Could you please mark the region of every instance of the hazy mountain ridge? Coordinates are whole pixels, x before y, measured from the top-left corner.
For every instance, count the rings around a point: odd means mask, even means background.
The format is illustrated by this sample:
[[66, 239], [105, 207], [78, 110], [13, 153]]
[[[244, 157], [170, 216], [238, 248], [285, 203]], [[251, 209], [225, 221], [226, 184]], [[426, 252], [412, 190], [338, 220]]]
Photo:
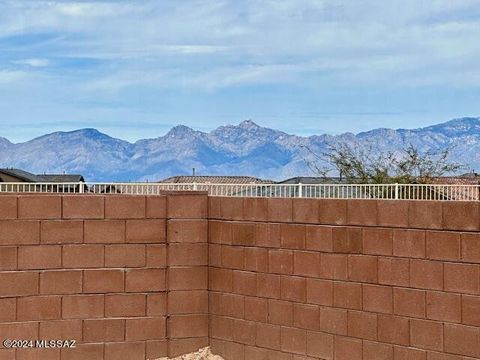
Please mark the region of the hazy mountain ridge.
[[359, 147], [379, 151], [392, 151], [400, 149], [410, 144], [422, 150], [452, 148], [451, 159], [464, 164], [471, 168], [480, 169], [480, 118], [461, 118], [440, 124], [418, 129], [376, 129], [357, 134], [347, 133], [333, 136], [327, 134], [304, 137], [288, 134], [277, 130], [261, 127], [251, 121], [245, 121], [236, 126], [230, 125], [220, 127], [208, 133], [195, 130], [182, 125], [176, 126], [163, 136], [150, 139], [143, 139], [133, 143], [111, 137], [94, 129], [84, 129], [68, 132], [57, 132], [39, 137], [23, 143], [14, 144], [0, 136], [0, 167], [14, 167], [37, 173], [81, 173], [90, 181], [125, 181], [144, 180], [155, 181], [171, 175], [191, 174], [191, 168], [196, 167], [197, 174], [248, 175], [276, 179], [312, 174], [305, 160], [311, 158], [305, 146], [318, 153], [324, 152], [330, 143], [347, 142]]

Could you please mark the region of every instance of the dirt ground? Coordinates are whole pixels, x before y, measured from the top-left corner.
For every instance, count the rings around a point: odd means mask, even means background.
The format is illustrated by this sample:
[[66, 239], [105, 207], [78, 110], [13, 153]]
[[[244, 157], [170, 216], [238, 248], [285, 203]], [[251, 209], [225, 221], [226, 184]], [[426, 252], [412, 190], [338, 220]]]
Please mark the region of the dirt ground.
[[156, 360], [224, 360], [223, 358], [217, 355], [212, 354], [209, 347], [208, 347], [201, 349], [196, 352], [184, 355], [174, 358], [166, 358], [166, 357], [158, 359]]

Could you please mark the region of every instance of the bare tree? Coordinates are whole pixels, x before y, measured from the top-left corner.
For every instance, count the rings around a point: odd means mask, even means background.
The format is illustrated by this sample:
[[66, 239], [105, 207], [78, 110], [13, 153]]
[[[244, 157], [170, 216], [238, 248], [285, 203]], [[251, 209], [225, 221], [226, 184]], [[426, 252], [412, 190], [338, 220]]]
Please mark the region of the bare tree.
[[306, 146], [304, 147], [314, 159], [310, 161], [306, 161], [311, 170], [319, 176], [327, 177], [333, 171], [339, 174], [341, 178], [350, 183], [372, 184], [399, 183], [427, 183], [433, 178], [453, 173], [462, 168], [461, 164], [449, 161], [448, 158], [451, 148], [437, 152], [432, 151], [422, 152], [411, 145], [399, 151], [380, 153], [370, 148], [366, 150], [354, 147], [346, 143], [340, 143], [329, 146], [326, 152], [319, 155]]

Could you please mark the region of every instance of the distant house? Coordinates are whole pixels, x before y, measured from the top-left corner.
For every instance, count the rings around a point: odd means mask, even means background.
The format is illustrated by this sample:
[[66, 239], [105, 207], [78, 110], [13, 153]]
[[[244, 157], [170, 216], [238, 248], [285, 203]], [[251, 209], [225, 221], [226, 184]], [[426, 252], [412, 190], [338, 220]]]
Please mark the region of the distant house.
[[189, 184], [193, 183], [202, 184], [270, 184], [274, 183], [274, 181], [262, 179], [254, 177], [248, 176], [173, 176], [159, 181], [159, 183], [182, 183]]
[[[80, 187], [79, 183], [84, 183], [85, 181], [83, 175], [61, 174], [41, 174], [37, 175], [20, 169], [10, 168], [0, 168], [0, 184], [5, 184], [2, 186], [8, 186], [9, 191], [34, 191], [37, 189], [50, 192], [78, 192]], [[52, 183], [47, 185], [43, 183]], [[26, 183], [24, 184], [18, 184], [20, 183]]]

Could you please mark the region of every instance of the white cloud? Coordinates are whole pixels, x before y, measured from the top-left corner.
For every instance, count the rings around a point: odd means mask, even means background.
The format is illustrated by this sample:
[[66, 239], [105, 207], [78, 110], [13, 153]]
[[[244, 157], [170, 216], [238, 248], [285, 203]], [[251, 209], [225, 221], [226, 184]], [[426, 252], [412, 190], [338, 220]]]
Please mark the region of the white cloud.
[[39, 58], [30, 58], [28, 59], [23, 59], [14, 61], [15, 64], [24, 65], [36, 68], [40, 68], [49, 66], [51, 62], [47, 59]]

